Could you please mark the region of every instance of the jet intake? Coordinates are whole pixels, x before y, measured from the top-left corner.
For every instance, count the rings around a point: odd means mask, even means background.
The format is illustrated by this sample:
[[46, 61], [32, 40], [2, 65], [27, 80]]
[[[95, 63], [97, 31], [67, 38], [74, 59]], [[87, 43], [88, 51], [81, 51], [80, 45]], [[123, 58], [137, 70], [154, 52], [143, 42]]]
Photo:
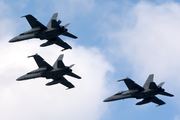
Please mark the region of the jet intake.
[[40, 45], [40, 47], [44, 47], [54, 44], [54, 41], [47, 41], [47, 42]]

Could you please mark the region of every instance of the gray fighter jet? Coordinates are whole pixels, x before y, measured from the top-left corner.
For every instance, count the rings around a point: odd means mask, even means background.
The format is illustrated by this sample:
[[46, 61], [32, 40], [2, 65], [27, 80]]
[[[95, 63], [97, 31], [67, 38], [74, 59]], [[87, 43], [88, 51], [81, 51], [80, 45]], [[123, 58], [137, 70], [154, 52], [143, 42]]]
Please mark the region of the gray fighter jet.
[[68, 75], [72, 77], [74, 77], [78, 79], [80, 79], [82, 78], [72, 72], [72, 69], [71, 69], [74, 65], [75, 64], [68, 66], [70, 67], [65, 66], [62, 60], [63, 58], [63, 54], [60, 55], [56, 61], [53, 66], [49, 65], [42, 57], [37, 54], [30, 56], [27, 57], [33, 57], [35, 60], [39, 68], [28, 73], [18, 78], [17, 77], [17, 81], [19, 81], [35, 78], [41, 77], [45, 77], [47, 79], [52, 79], [54, 80], [46, 84], [48, 86], [60, 83], [67, 87], [69, 88], [67, 89], [73, 88], [74, 86], [74, 85], [67, 81], [63, 76], [64, 75]]
[[118, 100], [129, 98], [143, 99], [143, 100], [137, 103], [136, 104], [136, 105], [140, 105], [145, 104], [151, 102], [158, 104], [157, 106], [159, 106], [165, 104], [165, 102], [159, 99], [154, 95], [158, 95], [157, 94], [168, 96], [170, 97], [175, 96], [171, 94], [166, 92], [165, 91], [162, 87], [162, 84], [163, 86], [164, 82], [161, 83], [157, 86], [153, 80], [153, 76], [155, 75], [151, 74], [146, 81], [143, 87], [140, 86], [133, 81], [131, 79], [127, 78], [120, 80], [117, 81], [124, 81], [129, 90], [124, 91], [120, 92], [119, 92], [116, 94], [104, 100], [104, 102], [106, 102]]
[[40, 45], [42, 47], [48, 46], [54, 44], [55, 44], [64, 48], [62, 51], [68, 49], [72, 49], [72, 47], [65, 42], [61, 40], [61, 39], [57, 36], [62, 35], [73, 38], [78, 38], [67, 31], [69, 30], [66, 28], [70, 23], [67, 24], [63, 26], [60, 25], [61, 21], [59, 19], [57, 22], [57, 19], [58, 13], [54, 13], [54, 14], [47, 25], [48, 26], [45, 26], [36, 19], [36, 18], [29, 14], [21, 17], [26, 17], [27, 20], [32, 28], [32, 29], [25, 32], [16, 37], [12, 38], [9, 42], [16, 42], [25, 40], [33, 38], [38, 38], [42, 40], [46, 39], [48, 40], [47, 42]]

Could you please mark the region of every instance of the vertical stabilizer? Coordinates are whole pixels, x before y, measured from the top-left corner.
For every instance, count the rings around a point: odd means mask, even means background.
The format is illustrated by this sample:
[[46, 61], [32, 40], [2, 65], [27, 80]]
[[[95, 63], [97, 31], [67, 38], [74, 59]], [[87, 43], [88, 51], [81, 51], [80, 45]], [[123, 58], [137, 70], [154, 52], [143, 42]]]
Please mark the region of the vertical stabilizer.
[[65, 55], [61, 54], [56, 61], [53, 66], [54, 69], [59, 68], [65, 68], [65, 66], [62, 60], [63, 60], [63, 56]]
[[153, 83], [154, 74], [150, 74], [145, 83], [143, 87], [145, 89], [149, 89], [149, 86], [152, 81]]
[[162, 87], [165, 82], [161, 82], [158, 86], [158, 88]]
[[50, 29], [51, 28], [52, 20], [57, 20], [58, 13], [54, 13], [52, 17], [47, 25], [47, 28]]

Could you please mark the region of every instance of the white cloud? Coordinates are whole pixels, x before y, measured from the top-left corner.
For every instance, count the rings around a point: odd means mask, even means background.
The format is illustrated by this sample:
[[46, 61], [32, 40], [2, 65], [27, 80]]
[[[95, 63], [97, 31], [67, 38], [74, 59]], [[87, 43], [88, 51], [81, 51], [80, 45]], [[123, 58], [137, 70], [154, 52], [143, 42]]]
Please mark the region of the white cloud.
[[[166, 82], [164, 86], [165, 89], [170, 92], [176, 96], [175, 98], [168, 98], [177, 103], [179, 96], [176, 90], [179, 88], [180, 82], [179, 72], [180, 70], [180, 63], [179, 65], [180, 57], [179, 53], [180, 51], [180, 33], [179, 35], [180, 27], [180, 14], [179, 16], [180, 9], [180, 5], [172, 2], [165, 3], [160, 5], [156, 5], [148, 2], [140, 2], [132, 7], [128, 12], [127, 10], [126, 16], [123, 18], [118, 14], [111, 19], [124, 19], [120, 21], [126, 21], [123, 25], [118, 22], [113, 24], [122, 25], [122, 28], [113, 30], [113, 27], [107, 25], [111, 31], [107, 33], [109, 41], [115, 46], [111, 47], [111, 53], [117, 56], [118, 59], [123, 59], [127, 61], [133, 67], [129, 72], [133, 73], [133, 79], [138, 82], [139, 79], [143, 85], [149, 74], [155, 73], [155, 79], [154, 79], [157, 84], [164, 81]], [[117, 21], [113, 20], [111, 21]]]
[[[61, 119], [76, 120], [96, 120], [100, 119], [102, 115], [105, 111], [107, 109], [107, 105], [102, 102], [106, 95], [107, 90], [106, 89], [107, 84], [106, 82], [108, 78], [107, 73], [108, 71], [112, 71], [113, 67], [109, 64], [99, 49], [95, 48], [87, 48], [80, 46], [73, 42], [69, 41], [67, 42], [71, 44], [73, 49], [62, 52], [60, 52], [62, 48], [54, 45], [44, 48], [38, 46], [45, 41], [36, 40], [32, 40], [15, 43], [7, 43], [11, 38], [15, 36], [16, 28], [14, 21], [7, 18], [5, 20], [1, 19], [1, 23], [4, 27], [0, 31], [1, 40], [0, 41], [0, 53], [1, 57], [0, 78], [1, 83], [0, 86], [0, 105], [1, 119], [6, 120], [16, 119], [21, 120], [41, 120], [39, 119], [47, 120], [52, 119], [57, 120]], [[46, 61], [52, 65], [59, 55], [60, 54], [64, 54], [64, 61], [65, 65], [76, 64], [73, 68], [73, 72], [77, 74], [83, 78], [81, 80], [65, 76], [71, 83], [75, 85], [75, 89], [68, 90], [66, 91], [64, 86], [60, 84], [48, 87], [44, 85], [52, 80], [47, 80], [43, 78], [29, 80], [20, 82], [15, 80], [20, 76], [32, 70], [37, 68], [35, 61], [31, 58], [28, 59], [27, 56], [37, 53], [43, 57]]]
[[[94, 119], [99, 119], [106, 109], [106, 105], [102, 102], [105, 97], [106, 91], [105, 87], [107, 78], [106, 74], [108, 71], [112, 71], [112, 67], [105, 59], [99, 50], [95, 48], [86, 48], [77, 45], [70, 42], [69, 43], [73, 44], [73, 49], [65, 52], [60, 52], [61, 48], [57, 46], [53, 45], [46, 48], [40, 48], [39, 46], [42, 41], [34, 41], [36, 40], [13, 43], [7, 43], [8, 39], [0, 41], [0, 45], [1, 49], [0, 53], [2, 57], [0, 61], [4, 64], [1, 65], [0, 72], [1, 79], [0, 100], [1, 105], [0, 112], [3, 113], [0, 117], [4, 120], [15, 119], [23, 120], [24, 119], [28, 120], [35, 119], [33, 120], [46, 119], [66, 119], [70, 120], [75, 119], [81, 120], [85, 119], [90, 120]], [[65, 90], [66, 88], [59, 84], [49, 87], [45, 86], [46, 83], [52, 81], [39, 78], [41, 79], [30, 80], [19, 82], [15, 81], [17, 77], [18, 77], [32, 70], [37, 68], [35, 61], [32, 58], [28, 60], [27, 56], [36, 53], [40, 54], [46, 61], [52, 65], [59, 55], [63, 53], [64, 54], [64, 62], [67, 66], [72, 64], [76, 64], [73, 68], [74, 73], [79, 75], [83, 78], [80, 80], [66, 76], [65, 77], [71, 82], [75, 85], [75, 88], [70, 90]]]
[[[86, 48], [77, 45], [70, 41], [68, 42], [73, 45], [73, 49], [68, 51], [60, 52], [61, 48], [57, 46], [53, 45], [46, 48], [40, 48], [39, 46], [42, 41], [31, 40], [15, 43], [7, 43], [8, 39], [0, 41], [0, 45], [1, 49], [0, 53], [2, 57], [0, 61], [4, 64], [2, 64], [0, 70], [1, 81], [0, 100], [1, 105], [0, 112], [3, 113], [0, 117], [4, 120], [15, 119], [23, 120], [24, 119], [30, 120], [31, 119], [37, 120], [42, 119], [70, 119], [68, 120], [76, 119], [81, 120], [85, 119], [90, 120], [95, 119], [99, 119], [106, 109], [106, 105], [102, 102], [105, 96], [106, 89], [105, 89], [107, 77], [106, 74], [108, 71], [112, 71], [112, 67], [105, 59], [99, 50], [95, 48]], [[67, 66], [72, 64], [76, 64], [73, 68], [74, 73], [79, 75], [83, 78], [80, 80], [66, 76], [65, 77], [76, 86], [74, 89], [68, 90], [60, 84], [48, 87], [44, 85], [51, 80], [40, 79], [30, 80], [19, 82], [15, 81], [16, 78], [32, 70], [37, 68], [35, 61], [32, 58], [28, 60], [27, 56], [37, 53], [40, 54], [46, 61], [52, 65], [59, 55], [63, 53], [64, 54], [64, 62]]]
[[[104, 88], [107, 88], [107, 72], [113, 70], [112, 66], [109, 64], [100, 50], [96, 48], [85, 48], [71, 41], [67, 41], [73, 46], [73, 49], [62, 52], [59, 51], [62, 49], [54, 45], [44, 48], [40, 48], [39, 45], [44, 41], [32, 40], [16, 43], [7, 43], [8, 40], [13, 37], [12, 33], [16, 32], [13, 21], [8, 19], [1, 19], [1, 23], [4, 27], [0, 31], [1, 37], [0, 46], [1, 50], [0, 53], [1, 57], [0, 61], [2, 63], [0, 70], [0, 78], [1, 82], [0, 87], [0, 112], [4, 114], [0, 117], [4, 120], [15, 119], [32, 119], [36, 120], [43, 119], [65, 119], [72, 120], [77, 119], [98, 120], [107, 108], [107, 104], [103, 103], [103, 99], [107, 97], [106, 93], [109, 92]], [[109, 49], [111, 54], [107, 53], [106, 58], [109, 60], [114, 61], [114, 59], [128, 61], [129, 66], [133, 67], [128, 72], [133, 73], [133, 77], [135, 81], [141, 80], [142, 85], [149, 74], [154, 73], [155, 75], [155, 81], [159, 83], [165, 80], [166, 84], [164, 86], [166, 89], [174, 94], [180, 83], [178, 74], [180, 69], [179, 60], [180, 60], [179, 51], [179, 33], [180, 7], [178, 4], [172, 3], [157, 5], [147, 2], [141, 2], [128, 10], [126, 8], [122, 9], [124, 13], [118, 12], [119, 6], [112, 2], [99, 5], [90, 1], [85, 2], [80, 0], [73, 1], [67, 1], [63, 3], [55, 0], [56, 5], [53, 9], [57, 10], [63, 19], [71, 19], [75, 16], [89, 16], [85, 13], [91, 13], [98, 18], [92, 18], [98, 20], [92, 25], [97, 25], [97, 28], [101, 34], [99, 35], [101, 39], [108, 40], [109, 46], [104, 49]], [[46, 87], [45, 84], [51, 80], [39, 79], [19, 82], [15, 81], [16, 78], [36, 68], [37, 67], [33, 59], [25, 58], [29, 55], [35, 54], [36, 53], [40, 54], [46, 61], [52, 65], [60, 53], [64, 53], [64, 61], [66, 65], [76, 64], [73, 68], [74, 73], [79, 75], [84, 79], [80, 80], [66, 76], [67, 79], [75, 85], [74, 89], [66, 91], [66, 88], [61, 85], [55, 85], [50, 87]], [[9, 22], [12, 29], [9, 31], [6, 26]], [[175, 99], [171, 99], [177, 103], [179, 97]], [[124, 64], [124, 66], [118, 69], [126, 69]]]

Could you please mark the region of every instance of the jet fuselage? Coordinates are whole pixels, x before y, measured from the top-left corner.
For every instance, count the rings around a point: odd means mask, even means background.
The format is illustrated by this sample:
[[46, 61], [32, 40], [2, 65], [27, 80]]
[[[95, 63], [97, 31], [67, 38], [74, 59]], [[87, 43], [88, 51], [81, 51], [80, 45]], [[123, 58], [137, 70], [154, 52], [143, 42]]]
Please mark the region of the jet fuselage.
[[34, 70], [18, 78], [17, 81], [27, 80], [29, 79], [41, 77], [45, 77], [47, 79], [55, 79], [67, 74], [68, 73], [73, 71], [68, 67], [65, 68], [60, 68], [49, 70], [45, 70], [41, 68]]
[[34, 38], [38, 38], [42, 40], [49, 38], [53, 38], [54, 36], [58, 36], [64, 33], [64, 32], [68, 32], [66, 31], [68, 30], [63, 27], [58, 27], [60, 28], [52, 28], [44, 30], [40, 30], [40, 28], [34, 28], [23, 33], [18, 36], [15, 37], [10, 40], [9, 42], [16, 42], [25, 40]]
[[116, 94], [104, 100], [104, 102], [108, 102], [118, 100], [129, 98], [133, 98], [140, 99], [145, 98], [151, 96], [153, 96], [159, 94], [159, 93], [164, 91], [164, 89], [150, 89], [141, 91], [135, 90], [130, 90], [119, 92]]

